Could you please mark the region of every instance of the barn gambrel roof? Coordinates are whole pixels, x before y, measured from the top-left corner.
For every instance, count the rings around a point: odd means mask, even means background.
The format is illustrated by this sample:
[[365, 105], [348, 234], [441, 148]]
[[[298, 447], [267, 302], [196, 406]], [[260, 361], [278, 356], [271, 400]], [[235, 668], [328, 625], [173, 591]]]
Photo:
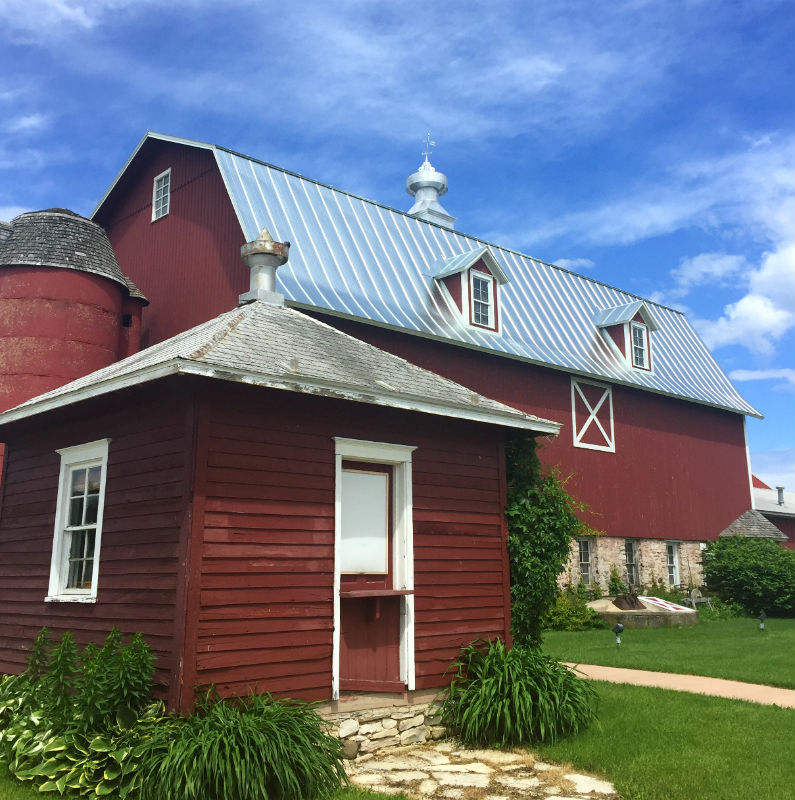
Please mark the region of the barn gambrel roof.
[[[149, 138], [212, 150], [246, 240], [253, 240], [265, 226], [277, 241], [291, 241], [290, 261], [278, 271], [278, 286], [290, 304], [300, 308], [327, 310], [331, 313], [583, 375], [754, 416], [762, 416], [741, 397], [682, 313], [584, 276], [424, 220], [218, 146], [148, 132], [129, 159], [128, 164]], [[509, 280], [500, 287], [501, 332], [497, 333], [466, 325], [438, 286], [440, 264], [484, 247]], [[651, 313], [657, 327], [652, 340], [653, 370], [637, 370], [618, 357], [599, 331], [600, 312], [640, 303]], [[115, 185], [115, 181], [98, 205], [95, 215]]]

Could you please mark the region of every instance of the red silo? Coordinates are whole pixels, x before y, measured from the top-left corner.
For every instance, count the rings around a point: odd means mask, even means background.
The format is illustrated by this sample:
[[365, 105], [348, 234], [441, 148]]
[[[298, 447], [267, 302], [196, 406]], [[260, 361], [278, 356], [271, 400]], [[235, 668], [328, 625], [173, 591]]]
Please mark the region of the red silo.
[[63, 208], [22, 214], [7, 223], [0, 223], [0, 412], [132, 354], [139, 349], [141, 309], [148, 301], [122, 273], [104, 230], [93, 222]]

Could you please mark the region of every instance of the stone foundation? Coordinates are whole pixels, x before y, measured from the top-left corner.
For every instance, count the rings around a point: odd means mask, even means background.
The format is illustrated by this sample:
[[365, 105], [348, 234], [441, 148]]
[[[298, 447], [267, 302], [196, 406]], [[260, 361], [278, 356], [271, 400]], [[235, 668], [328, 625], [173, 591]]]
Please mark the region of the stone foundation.
[[443, 738], [446, 730], [440, 725], [438, 709], [432, 705], [435, 692], [418, 692], [394, 696], [390, 704], [382, 697], [363, 695], [326, 704], [318, 708], [319, 713], [332, 724], [332, 733], [341, 740], [345, 757], [351, 759], [389, 747], [410, 745]]
[[[603, 536], [591, 538], [591, 585], [598, 585], [603, 594], [607, 594], [611, 569], [614, 565], [621, 579], [627, 583], [625, 538]], [[666, 540], [642, 539], [633, 539], [637, 544], [637, 562], [640, 586], [648, 586], [661, 580], [668, 584]], [[701, 558], [702, 542], [678, 541], [679, 585], [685, 587], [700, 587], [704, 584]], [[578, 544], [575, 540], [570, 551], [567, 566], [558, 578], [558, 586], [576, 585], [581, 579]]]

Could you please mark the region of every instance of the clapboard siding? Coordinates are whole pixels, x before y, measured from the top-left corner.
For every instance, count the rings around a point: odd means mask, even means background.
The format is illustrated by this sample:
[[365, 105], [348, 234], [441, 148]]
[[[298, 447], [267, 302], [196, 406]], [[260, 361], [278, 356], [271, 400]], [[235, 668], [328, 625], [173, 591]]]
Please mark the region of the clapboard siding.
[[207, 398], [205, 450], [198, 454], [197, 491], [202, 494], [201, 559], [195, 640], [195, 672], [198, 685], [214, 683], [222, 694], [245, 693], [253, 688], [310, 699], [330, 697], [333, 614], [335, 436], [413, 445], [413, 471], [416, 622], [416, 671], [418, 688], [442, 685], [445, 671], [463, 645], [479, 637], [506, 636], [509, 622], [506, 606], [502, 431], [487, 426], [335, 401], [234, 386], [215, 389]]
[[[171, 692], [178, 663], [176, 636], [180, 623], [178, 610], [180, 547], [180, 529], [186, 512], [191, 472], [192, 423], [189, 405], [179, 392], [148, 389], [128, 392], [124, 403], [109, 399], [86, 402], [30, 423], [19, 423], [8, 428], [7, 469], [0, 526], [0, 582], [3, 613], [0, 617], [0, 671], [17, 672], [23, 669], [29, 646], [42, 626], [47, 626], [55, 637], [70, 629], [81, 645], [102, 640], [114, 625], [125, 633], [142, 632], [157, 655], [157, 681], [163, 694]], [[56, 449], [110, 437], [97, 602], [93, 603], [45, 603], [49, 579], [60, 462]]]

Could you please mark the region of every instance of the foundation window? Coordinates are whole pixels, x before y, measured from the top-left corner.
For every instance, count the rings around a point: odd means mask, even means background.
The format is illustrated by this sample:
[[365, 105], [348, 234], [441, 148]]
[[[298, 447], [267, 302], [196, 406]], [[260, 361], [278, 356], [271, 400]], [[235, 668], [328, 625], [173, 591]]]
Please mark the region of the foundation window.
[[585, 586], [590, 586], [592, 582], [591, 563], [592, 550], [591, 545], [591, 541], [586, 539], [578, 540], [580, 574], [582, 582]]
[[679, 565], [679, 542], [666, 542], [667, 564], [668, 584], [672, 586], [677, 586], [680, 584]]
[[626, 563], [627, 583], [629, 587], [639, 586], [638, 550], [638, 546], [636, 541], [629, 539], [625, 541], [625, 553]]

